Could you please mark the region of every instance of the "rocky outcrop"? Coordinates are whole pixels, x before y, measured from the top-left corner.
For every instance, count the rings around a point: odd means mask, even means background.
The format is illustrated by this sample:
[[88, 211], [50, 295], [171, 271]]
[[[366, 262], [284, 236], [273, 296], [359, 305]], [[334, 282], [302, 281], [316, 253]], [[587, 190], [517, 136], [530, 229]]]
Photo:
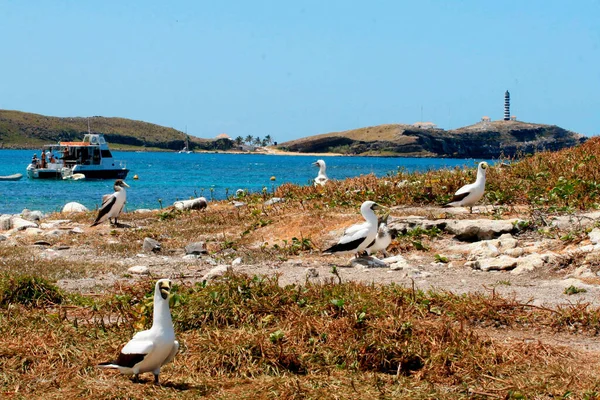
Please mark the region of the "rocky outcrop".
[[574, 146], [584, 142], [586, 137], [553, 125], [535, 124], [518, 121], [495, 121], [493, 122], [481, 123], [453, 130], [433, 129], [424, 129], [409, 125], [386, 125], [333, 133], [304, 138], [280, 144], [278, 148], [292, 152], [334, 152], [350, 154], [374, 155], [385, 154], [407, 156], [470, 158], [488, 159], [497, 158], [503, 155], [509, 157], [546, 150], [558, 150]]

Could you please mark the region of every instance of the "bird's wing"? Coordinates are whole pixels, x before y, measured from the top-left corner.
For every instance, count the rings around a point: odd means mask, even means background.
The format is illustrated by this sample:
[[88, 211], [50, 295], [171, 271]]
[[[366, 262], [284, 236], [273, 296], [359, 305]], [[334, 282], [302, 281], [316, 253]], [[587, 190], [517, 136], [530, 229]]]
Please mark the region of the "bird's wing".
[[108, 217], [108, 213], [112, 206], [116, 201], [116, 196], [112, 196], [106, 200], [102, 205], [102, 206], [99, 211], [97, 218], [91, 226], [94, 226], [99, 224], [105, 221]]
[[[454, 196], [457, 196], [470, 193], [473, 189], [474, 188], [474, 184], [467, 184], [469, 185], [465, 185], [459, 189], [457, 191]], [[465, 197], [463, 195], [463, 197], [461, 199]]]
[[106, 194], [102, 196], [102, 205], [103, 205], [108, 201], [109, 201], [112, 196], [113, 198], [113, 194]]
[[154, 347], [153, 342], [148, 340], [135, 340], [133, 339], [124, 346], [116, 360], [109, 362], [99, 364], [100, 367], [109, 368], [123, 367], [132, 368], [141, 361], [151, 352]]
[[351, 235], [358, 231], [362, 229], [366, 226], [367, 222], [362, 222], [353, 225], [347, 228], [344, 232], [344, 236], [349, 235]]
[[354, 231], [349, 234], [345, 234], [338, 242], [338, 244], [343, 244], [355, 241], [356, 240], [360, 239], [364, 240], [368, 235], [369, 231], [369, 225], [365, 223], [365, 224], [358, 229]]
[[463, 192], [465, 193], [456, 194], [450, 199], [449, 203], [452, 203], [461, 201], [471, 194], [471, 192]]
[[176, 340], [175, 339], [171, 353], [169, 355], [162, 364], [163, 365], [170, 363], [173, 360], [179, 349], [179, 342]]

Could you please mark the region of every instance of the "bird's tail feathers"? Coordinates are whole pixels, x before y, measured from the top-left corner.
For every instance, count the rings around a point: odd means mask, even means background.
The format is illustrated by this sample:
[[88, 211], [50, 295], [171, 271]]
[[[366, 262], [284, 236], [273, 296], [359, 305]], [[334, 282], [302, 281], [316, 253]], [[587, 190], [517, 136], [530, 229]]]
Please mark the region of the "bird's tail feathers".
[[114, 365], [114, 361], [110, 361], [108, 362], [104, 362], [96, 365], [96, 367], [103, 368], [115, 368], [115, 369], [119, 368], [119, 366], [115, 364]]

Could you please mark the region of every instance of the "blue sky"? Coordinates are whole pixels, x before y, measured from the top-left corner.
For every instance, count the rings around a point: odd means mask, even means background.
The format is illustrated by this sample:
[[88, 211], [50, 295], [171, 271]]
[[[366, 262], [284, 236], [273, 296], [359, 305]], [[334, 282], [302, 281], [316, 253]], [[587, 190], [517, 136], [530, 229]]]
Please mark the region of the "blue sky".
[[0, 36], [2, 40], [0, 70], [0, 107], [54, 116], [115, 116], [151, 122], [209, 138], [225, 132], [232, 136], [271, 136], [280, 142], [310, 135], [387, 123], [412, 123], [425, 119], [447, 130], [472, 124], [486, 114], [494, 120], [502, 118], [504, 90], [511, 91], [511, 111], [519, 120], [557, 125], [587, 135], [600, 134], [600, 0], [561, 1], [543, 0], [509, 1], [400, 1], [282, 0], [222, 1], [12, 1], [0, 0]]

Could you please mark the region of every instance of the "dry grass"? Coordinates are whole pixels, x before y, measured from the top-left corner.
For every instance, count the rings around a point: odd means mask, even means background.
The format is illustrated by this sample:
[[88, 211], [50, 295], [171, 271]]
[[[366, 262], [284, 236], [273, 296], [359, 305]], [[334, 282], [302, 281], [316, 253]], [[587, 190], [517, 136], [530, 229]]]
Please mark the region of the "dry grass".
[[[596, 375], [597, 362], [572, 352], [539, 344], [502, 345], [474, 334], [474, 328], [497, 323], [546, 329], [554, 324], [562, 328], [571, 323], [552, 311], [528, 308], [508, 300], [479, 296], [457, 296], [446, 293], [425, 293], [395, 286], [378, 287], [352, 283], [280, 287], [276, 279], [228, 275], [224, 280], [208, 286], [200, 285], [178, 287], [172, 298], [174, 323], [183, 348], [173, 364], [163, 369], [163, 387], [152, 386], [149, 379], [137, 385], [118, 374], [96, 369], [94, 365], [114, 355], [135, 330], [148, 326], [151, 315], [149, 308], [152, 282], [119, 289], [112, 295], [90, 298], [70, 296], [62, 306], [53, 308], [26, 308], [14, 304], [0, 309], [0, 379], [4, 396], [56, 398], [60, 397], [123, 398], [190, 398], [203, 395], [212, 398], [439, 398], [470, 398], [487, 393], [498, 398], [560, 397], [571, 391], [572, 398], [595, 398], [600, 382]], [[569, 310], [570, 314], [588, 315], [586, 329], [597, 329], [598, 310]]]

